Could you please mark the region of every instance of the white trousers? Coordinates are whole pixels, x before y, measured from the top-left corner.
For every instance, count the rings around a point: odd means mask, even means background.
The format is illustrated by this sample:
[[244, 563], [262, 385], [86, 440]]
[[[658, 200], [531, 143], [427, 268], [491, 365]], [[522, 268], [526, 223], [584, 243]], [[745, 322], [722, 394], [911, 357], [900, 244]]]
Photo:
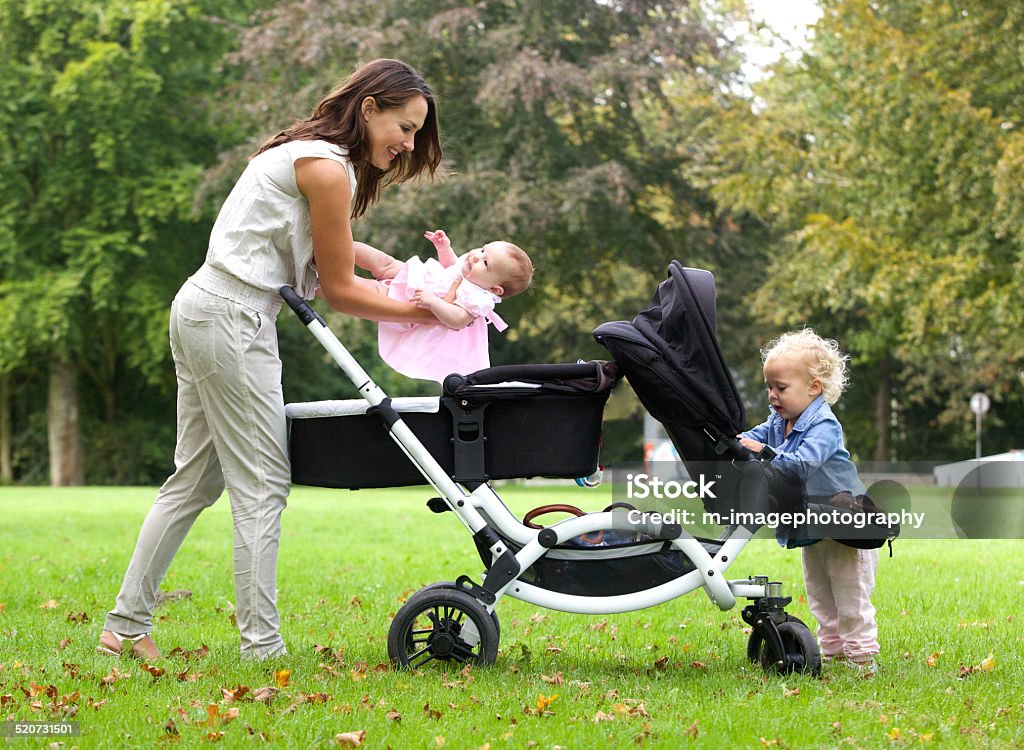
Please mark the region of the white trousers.
[[218, 500], [226, 486], [233, 518], [234, 574], [237, 619], [243, 658], [261, 658], [286, 653], [280, 634], [276, 595], [276, 569], [281, 522], [290, 483], [280, 362], [274, 316], [207, 292], [188, 281], [180, 290], [171, 308], [170, 338], [177, 379], [177, 441], [174, 458], [175, 470], [161, 488], [145, 520], [115, 605], [106, 618], [106, 629], [131, 637], [150, 632], [157, 593], [168, 567], [200, 512]]
[[846, 658], [879, 654], [875, 609], [870, 598], [875, 586], [875, 578], [878, 561], [878, 549], [857, 549], [827, 538], [802, 549], [802, 561], [809, 607], [818, 624], [818, 639], [822, 655], [828, 657], [845, 656]]

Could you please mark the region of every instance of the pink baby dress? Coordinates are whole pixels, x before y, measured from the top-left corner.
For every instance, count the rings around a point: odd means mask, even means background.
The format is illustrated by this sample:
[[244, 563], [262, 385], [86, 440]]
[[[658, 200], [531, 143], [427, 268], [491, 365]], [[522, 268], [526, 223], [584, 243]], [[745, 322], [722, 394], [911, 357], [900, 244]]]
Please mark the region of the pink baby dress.
[[[456, 292], [454, 303], [472, 314], [475, 319], [462, 329], [453, 329], [444, 324], [380, 322], [378, 326], [379, 355], [389, 366], [408, 377], [440, 381], [452, 373], [467, 374], [490, 366], [488, 351], [487, 322], [492, 323], [499, 332], [508, 327], [493, 309], [502, 298], [463, 278]], [[388, 297], [408, 302], [414, 290], [423, 289], [444, 298], [461, 273], [461, 262], [445, 268], [434, 258], [422, 261], [414, 256], [389, 284]]]

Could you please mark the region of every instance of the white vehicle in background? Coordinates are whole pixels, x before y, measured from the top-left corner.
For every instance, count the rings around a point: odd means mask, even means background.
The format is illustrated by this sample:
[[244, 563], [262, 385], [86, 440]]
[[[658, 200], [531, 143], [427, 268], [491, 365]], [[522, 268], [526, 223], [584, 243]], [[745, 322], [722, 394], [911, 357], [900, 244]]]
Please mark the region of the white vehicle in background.
[[661, 424], [649, 414], [645, 414], [643, 424], [643, 455], [644, 471], [649, 477], [659, 479], [663, 481], [685, 481], [689, 479], [688, 473], [680, 458], [677, 450]]

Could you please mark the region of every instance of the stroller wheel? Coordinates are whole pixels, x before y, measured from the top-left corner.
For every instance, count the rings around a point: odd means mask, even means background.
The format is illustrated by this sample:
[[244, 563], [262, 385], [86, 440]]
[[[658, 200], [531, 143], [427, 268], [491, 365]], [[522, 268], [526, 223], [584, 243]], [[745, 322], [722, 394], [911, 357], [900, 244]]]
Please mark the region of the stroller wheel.
[[[748, 640], [747, 649], [747, 656], [749, 660], [754, 663], [760, 663], [764, 648], [765, 638], [763, 630], [757, 627], [754, 627]], [[806, 628], [802, 620], [786, 613], [784, 622], [791, 622], [796, 623]]]
[[388, 633], [388, 651], [391, 662], [401, 668], [422, 668], [432, 662], [485, 665], [491, 664], [496, 660], [499, 638], [498, 629], [489, 612], [472, 596], [464, 591], [441, 584], [424, 588], [411, 597], [395, 616]]
[[[771, 639], [756, 631], [752, 633], [748, 647], [748, 656], [754, 651], [758, 651], [758, 660], [765, 671], [775, 671], [781, 674], [796, 673], [819, 675], [821, 670], [820, 652], [815, 637], [803, 623], [794, 618], [781, 623], [778, 627], [778, 632], [782, 642], [783, 653], [777, 653], [776, 648]], [[755, 646], [755, 639], [759, 645]]]
[[[458, 590], [458, 586], [453, 582], [447, 581], [428, 585], [422, 588], [417, 594], [430, 590], [449, 589]], [[500, 626], [500, 622], [496, 611], [492, 610], [490, 616], [495, 626], [499, 639], [501, 630]]]

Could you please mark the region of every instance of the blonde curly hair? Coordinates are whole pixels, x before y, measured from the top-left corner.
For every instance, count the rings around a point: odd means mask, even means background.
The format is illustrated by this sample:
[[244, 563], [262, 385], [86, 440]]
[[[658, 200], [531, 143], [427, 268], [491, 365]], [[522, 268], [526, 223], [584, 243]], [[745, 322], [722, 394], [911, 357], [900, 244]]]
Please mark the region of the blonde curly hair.
[[849, 382], [847, 364], [850, 356], [843, 353], [835, 340], [822, 338], [809, 327], [783, 334], [768, 344], [761, 352], [762, 361], [765, 365], [769, 360], [777, 358], [787, 358], [801, 363], [805, 366], [810, 380], [819, 380], [826, 402], [833, 405], [839, 398]]

